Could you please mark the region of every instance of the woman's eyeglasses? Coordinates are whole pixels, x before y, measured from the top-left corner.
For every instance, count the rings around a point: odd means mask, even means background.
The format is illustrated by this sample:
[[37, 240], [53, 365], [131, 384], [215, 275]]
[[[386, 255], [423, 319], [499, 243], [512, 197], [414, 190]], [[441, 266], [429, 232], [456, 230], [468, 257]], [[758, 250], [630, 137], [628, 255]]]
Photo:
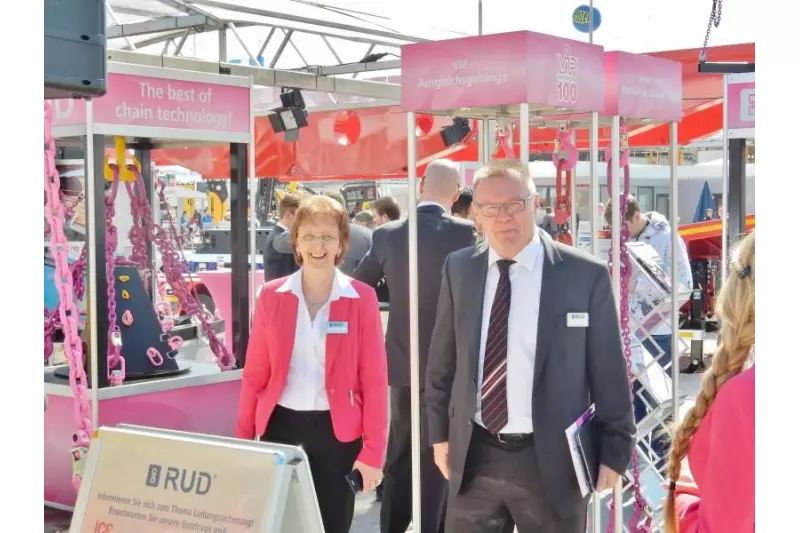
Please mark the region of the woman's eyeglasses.
[[533, 198], [533, 193], [527, 197], [498, 204], [475, 204], [482, 214], [487, 217], [497, 217], [502, 210], [508, 215], [513, 215], [525, 210], [528, 202]]
[[329, 235], [323, 235], [305, 234], [300, 236], [299, 240], [306, 243], [312, 243], [316, 241], [319, 241], [326, 245], [339, 240], [339, 238], [335, 236]]

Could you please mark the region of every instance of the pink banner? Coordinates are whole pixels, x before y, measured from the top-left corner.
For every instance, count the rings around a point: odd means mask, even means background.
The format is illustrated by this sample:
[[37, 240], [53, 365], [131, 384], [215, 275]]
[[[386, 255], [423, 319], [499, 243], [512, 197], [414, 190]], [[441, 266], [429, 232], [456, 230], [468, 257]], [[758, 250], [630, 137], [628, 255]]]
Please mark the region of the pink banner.
[[740, 82], [738, 83], [729, 81], [727, 88], [727, 126], [728, 130], [735, 129], [755, 128], [755, 82]]
[[404, 111], [420, 111], [517, 104], [527, 102], [536, 106], [557, 107], [571, 110], [602, 111], [603, 56], [601, 47], [546, 35], [523, 31], [412, 44], [402, 47], [401, 62], [402, 74], [401, 83], [402, 107]]
[[662, 121], [679, 121], [683, 116], [682, 98], [682, 67], [680, 63], [660, 58], [645, 55], [622, 52], [607, 52], [605, 56], [605, 109], [603, 114], [609, 116], [616, 115], [629, 118], [646, 118]]
[[[250, 133], [250, 88], [113, 73], [109, 74], [108, 91], [104, 96], [93, 100], [94, 122], [103, 124], [165, 128], [198, 131], [214, 131], [224, 133]], [[61, 126], [82, 123], [85, 119], [85, 102], [81, 100], [69, 101], [55, 101], [54, 126]]]

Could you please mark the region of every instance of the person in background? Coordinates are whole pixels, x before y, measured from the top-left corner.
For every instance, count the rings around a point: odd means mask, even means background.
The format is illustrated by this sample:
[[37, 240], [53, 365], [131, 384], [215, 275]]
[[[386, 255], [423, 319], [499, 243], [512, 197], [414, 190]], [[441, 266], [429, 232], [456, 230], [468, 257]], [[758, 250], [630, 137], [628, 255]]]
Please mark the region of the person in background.
[[401, 215], [401, 211], [397, 200], [390, 196], [385, 196], [377, 199], [370, 203], [369, 208], [373, 215], [373, 220], [376, 228], [386, 223], [400, 219]]
[[709, 208], [705, 210], [703, 221], [709, 221], [714, 220], [714, 210], [711, 208]]
[[301, 200], [301, 196], [288, 192], [278, 203], [278, 219], [277, 223], [265, 240], [263, 253], [264, 275], [264, 280], [268, 281], [286, 276], [296, 271], [298, 267], [295, 261], [295, 256], [290, 246], [286, 247], [276, 245], [283, 235], [288, 240], [288, 231], [293, 221]]
[[[349, 226], [350, 244], [341, 262], [340, 270], [350, 276], [358, 264], [370, 248], [372, 241], [372, 232], [363, 226], [350, 221]], [[277, 236], [274, 242], [274, 248], [280, 252], [285, 253], [292, 253], [292, 245], [288, 234]], [[328, 191], [322, 194], [334, 200], [346, 210], [346, 203], [343, 196], [337, 191]]]
[[452, 215], [460, 218], [469, 220], [474, 222], [476, 211], [473, 201], [473, 192], [471, 188], [461, 188], [456, 199], [453, 203], [451, 210]]
[[371, 231], [375, 228], [374, 217], [373, 213], [369, 210], [362, 210], [357, 213], [353, 218], [353, 223], [361, 226], [366, 228]]
[[[379, 226], [373, 233], [373, 245], [352, 276], [374, 287], [385, 276], [392, 297], [386, 336], [390, 389], [390, 432], [385, 469], [383, 503], [381, 509], [381, 533], [404, 533], [411, 522], [412, 477], [411, 472], [411, 395], [409, 365], [409, 266], [408, 255], [409, 235], [408, 218]], [[450, 208], [458, 195], [460, 172], [458, 165], [450, 160], [440, 159], [430, 162], [420, 185], [420, 201], [417, 207], [418, 222], [419, 324], [419, 354], [420, 378], [423, 383], [442, 276], [442, 265], [450, 252], [475, 244], [475, 228], [471, 222], [450, 216]], [[421, 398], [421, 452], [422, 523], [417, 525], [421, 533], [439, 533], [446, 502], [447, 484], [434, 463], [429, 441], [424, 403]]]
[[289, 276], [273, 280], [264, 285], [257, 300], [243, 374], [236, 426], [236, 437], [300, 446], [307, 453], [325, 533], [348, 533], [353, 518], [355, 497], [344, 478], [353, 470], [361, 471], [365, 491], [372, 491], [380, 480], [387, 436], [388, 384], [382, 325], [376, 296], [372, 288], [343, 274], [336, 266], [343, 258], [349, 243], [349, 222], [343, 207], [328, 196], [317, 196], [302, 200], [289, 234], [300, 270]]
[[[672, 256], [672, 229], [668, 220], [658, 212], [642, 213], [635, 197], [631, 194], [627, 199], [624, 221], [628, 228], [630, 242], [646, 242], [656, 251], [660, 259], [660, 266], [666, 275], [670, 276]], [[649, 336], [642, 341], [642, 345], [665, 370], [670, 368], [672, 361], [672, 324], [665, 320], [653, 327], [649, 332]], [[679, 247], [677, 261], [677, 283], [690, 290], [693, 288], [693, 279], [687, 250], [683, 239], [678, 238]], [[644, 419], [652, 405], [648, 406], [651, 400], [655, 401], [646, 390], [641, 394], [634, 394], [634, 412], [637, 423]], [[657, 467], [661, 468], [665, 459], [669, 444], [666, 438], [660, 437], [654, 433], [651, 437], [650, 447], [657, 457]], [[631, 297], [630, 307], [632, 312], [646, 315], [645, 309], [653, 304]], [[612, 207], [609, 199], [604, 214], [606, 224], [611, 225]], [[637, 380], [635, 385], [637, 389], [641, 388], [641, 381]], [[643, 400], [640, 396], [645, 396], [648, 401]]]
[[558, 231], [558, 227], [551, 207], [545, 207], [545, 215], [542, 221], [541, 227], [551, 238], [555, 237]]
[[[755, 310], [756, 266], [755, 232], [742, 239], [732, 256], [729, 275], [717, 299], [715, 311], [721, 322], [720, 343], [713, 357], [711, 367], [703, 375], [700, 392], [694, 405], [686, 417], [676, 428], [669, 454], [667, 473], [670, 484], [664, 513], [667, 533], [753, 533], [755, 529]], [[682, 463], [687, 456], [691, 475], [682, 476]]]
[[487, 238], [481, 245], [451, 253], [445, 261], [428, 365], [425, 396], [436, 464], [450, 483], [446, 533], [495, 533], [516, 527], [520, 533], [585, 533], [588, 499], [581, 495], [565, 432], [594, 402], [600, 433], [597, 440], [599, 471], [596, 487], [599, 492], [612, 488], [631, 460], [635, 431], [618, 315], [606, 263], [579, 250], [554, 241], [534, 224], [539, 199], [526, 165], [507, 160], [495, 162], [475, 173], [474, 192], [478, 214]]
[[203, 210], [203, 214], [201, 218], [201, 227], [204, 229], [208, 227], [209, 225], [213, 223], [213, 219], [210, 214], [207, 208]]

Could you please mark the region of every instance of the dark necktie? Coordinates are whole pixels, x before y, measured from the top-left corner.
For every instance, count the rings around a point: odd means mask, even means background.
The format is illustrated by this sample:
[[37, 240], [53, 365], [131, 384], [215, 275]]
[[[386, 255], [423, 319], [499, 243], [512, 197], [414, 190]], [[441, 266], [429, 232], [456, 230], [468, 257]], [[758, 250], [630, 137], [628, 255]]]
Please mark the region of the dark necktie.
[[481, 414], [482, 422], [490, 433], [497, 434], [504, 428], [508, 421], [506, 378], [507, 372], [508, 325], [511, 299], [511, 284], [509, 274], [509, 270], [514, 261], [508, 260], [498, 260], [496, 263], [500, 274], [491, 310], [484, 357], [483, 372], [483, 381], [481, 389]]

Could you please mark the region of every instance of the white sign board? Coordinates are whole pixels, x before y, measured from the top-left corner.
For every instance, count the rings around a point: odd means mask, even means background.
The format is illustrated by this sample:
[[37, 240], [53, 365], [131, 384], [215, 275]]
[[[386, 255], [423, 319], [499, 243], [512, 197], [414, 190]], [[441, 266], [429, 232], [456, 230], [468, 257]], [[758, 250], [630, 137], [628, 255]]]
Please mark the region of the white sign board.
[[92, 441], [69, 533], [173, 533], [177, 531], [189, 531], [201, 533], [324, 533], [306, 456], [300, 448], [235, 439], [131, 426], [100, 428]]
[[728, 139], [753, 139], [755, 135], [755, 73], [748, 73], [744, 74], [731, 74], [725, 75], [724, 92], [724, 101], [725, 133]]

